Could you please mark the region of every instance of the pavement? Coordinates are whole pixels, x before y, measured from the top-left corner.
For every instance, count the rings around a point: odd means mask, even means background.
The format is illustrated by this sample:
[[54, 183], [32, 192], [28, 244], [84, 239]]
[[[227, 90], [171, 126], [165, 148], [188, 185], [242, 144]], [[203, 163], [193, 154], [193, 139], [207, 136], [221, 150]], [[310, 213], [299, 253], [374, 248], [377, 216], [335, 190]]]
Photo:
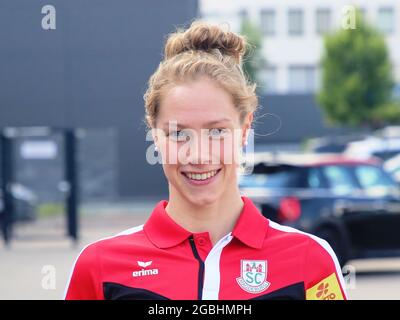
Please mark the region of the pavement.
[[[102, 211], [95, 213], [88, 210], [82, 215], [80, 229], [81, 238], [77, 244], [65, 237], [65, 217], [61, 216], [39, 219], [34, 223], [16, 226], [15, 235], [10, 247], [5, 247], [4, 243], [0, 242], [0, 299], [27, 299], [52, 300], [63, 299], [65, 287], [73, 264], [80, 251], [85, 245], [101, 238], [114, 235], [124, 230], [144, 223], [149, 215], [152, 204], [147, 208], [143, 207], [141, 211]], [[370, 259], [350, 261], [344, 270], [348, 294], [350, 299], [391, 299], [400, 300], [400, 258], [393, 259]]]

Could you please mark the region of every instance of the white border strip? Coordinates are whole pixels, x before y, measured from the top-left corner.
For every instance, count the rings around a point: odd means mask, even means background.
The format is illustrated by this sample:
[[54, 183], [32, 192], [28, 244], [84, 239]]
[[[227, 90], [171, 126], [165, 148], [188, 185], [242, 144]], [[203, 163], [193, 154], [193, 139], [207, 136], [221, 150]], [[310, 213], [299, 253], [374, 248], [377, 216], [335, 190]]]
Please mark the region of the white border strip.
[[233, 239], [233, 237], [230, 232], [216, 243], [212, 248], [206, 258], [204, 264], [204, 279], [202, 295], [202, 300], [218, 300], [220, 287], [220, 259], [223, 248]]

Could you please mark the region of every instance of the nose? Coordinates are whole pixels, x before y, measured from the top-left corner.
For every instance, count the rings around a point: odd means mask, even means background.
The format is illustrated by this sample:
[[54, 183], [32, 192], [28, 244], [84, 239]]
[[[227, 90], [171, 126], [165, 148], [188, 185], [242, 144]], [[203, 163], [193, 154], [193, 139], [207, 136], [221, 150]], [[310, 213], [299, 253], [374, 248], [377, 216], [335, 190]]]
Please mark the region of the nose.
[[189, 145], [186, 154], [188, 162], [194, 164], [209, 164], [211, 160], [211, 143], [207, 135], [202, 135], [197, 132], [193, 137], [190, 137]]

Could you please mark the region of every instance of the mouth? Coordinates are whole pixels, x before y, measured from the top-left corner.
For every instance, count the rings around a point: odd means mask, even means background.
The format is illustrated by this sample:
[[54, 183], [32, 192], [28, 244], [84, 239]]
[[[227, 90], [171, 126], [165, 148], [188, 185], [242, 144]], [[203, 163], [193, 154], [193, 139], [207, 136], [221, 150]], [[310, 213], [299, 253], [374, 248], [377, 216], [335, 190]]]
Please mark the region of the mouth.
[[198, 186], [199, 185], [205, 185], [209, 184], [215, 180], [219, 175], [219, 174], [222, 169], [221, 167], [221, 169], [213, 170], [205, 172], [200, 173], [190, 172], [181, 172], [186, 181], [192, 185]]

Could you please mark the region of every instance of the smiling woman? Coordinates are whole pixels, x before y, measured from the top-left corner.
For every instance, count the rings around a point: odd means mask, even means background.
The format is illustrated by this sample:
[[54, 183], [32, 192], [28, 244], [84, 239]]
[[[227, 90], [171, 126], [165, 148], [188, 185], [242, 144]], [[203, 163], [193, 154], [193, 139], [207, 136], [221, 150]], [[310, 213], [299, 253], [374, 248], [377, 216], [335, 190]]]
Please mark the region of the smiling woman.
[[[161, 124], [177, 122], [182, 127], [178, 134], [184, 138], [184, 143], [179, 139], [175, 139], [176, 134], [161, 130], [155, 131], [155, 140], [162, 157], [164, 171], [169, 183], [170, 200], [167, 209], [171, 216], [180, 224], [189, 230], [200, 231], [210, 227], [214, 229], [210, 234], [212, 242], [216, 242], [231, 229], [242, 208], [242, 202], [240, 198], [237, 180], [237, 168], [239, 164], [233, 157], [238, 154], [242, 142], [238, 139], [234, 139], [235, 133], [247, 130], [250, 126], [250, 116], [242, 125], [229, 93], [204, 76], [197, 80], [184, 84], [179, 84], [169, 90], [162, 100], [155, 124], [156, 128]], [[230, 223], [219, 224], [221, 207], [232, 208], [226, 216]], [[169, 161], [172, 154], [177, 158], [176, 163]], [[191, 213], [182, 215], [183, 211]], [[242, 140], [246, 139], [244, 132]]]
[[[169, 183], [169, 202], [166, 209], [172, 218], [186, 229], [198, 232], [207, 230], [210, 234], [211, 242], [215, 243], [232, 229], [241, 211], [243, 204], [240, 195], [237, 180], [239, 161], [238, 155], [246, 140], [258, 102], [255, 92], [256, 84], [249, 84], [244, 74], [241, 62], [246, 49], [246, 40], [240, 36], [216, 26], [196, 22], [187, 30], [170, 34], [165, 46], [165, 58], [150, 79], [148, 90], [144, 96], [146, 109], [146, 120], [148, 125], [154, 132], [153, 136], [162, 157], [164, 171]], [[220, 214], [220, 208], [229, 208], [223, 220]], [[178, 131], [171, 129], [171, 124], [175, 124]]]
[[179, 30], [169, 36], [166, 42], [164, 59], [149, 80], [148, 89], [144, 96], [147, 123], [162, 158], [163, 169], [169, 185], [169, 199], [160, 201], [145, 224], [128, 230], [110, 238], [100, 240], [87, 246], [80, 254], [74, 266], [66, 294], [66, 299], [341, 299], [346, 298], [343, 279], [335, 254], [327, 242], [316, 237], [275, 223], [264, 217], [250, 199], [240, 195], [237, 177], [240, 162], [237, 155], [246, 142], [258, 102], [254, 84], [250, 84], [243, 73], [242, 60], [247, 45], [245, 38], [221, 27], [196, 21], [186, 30]]

